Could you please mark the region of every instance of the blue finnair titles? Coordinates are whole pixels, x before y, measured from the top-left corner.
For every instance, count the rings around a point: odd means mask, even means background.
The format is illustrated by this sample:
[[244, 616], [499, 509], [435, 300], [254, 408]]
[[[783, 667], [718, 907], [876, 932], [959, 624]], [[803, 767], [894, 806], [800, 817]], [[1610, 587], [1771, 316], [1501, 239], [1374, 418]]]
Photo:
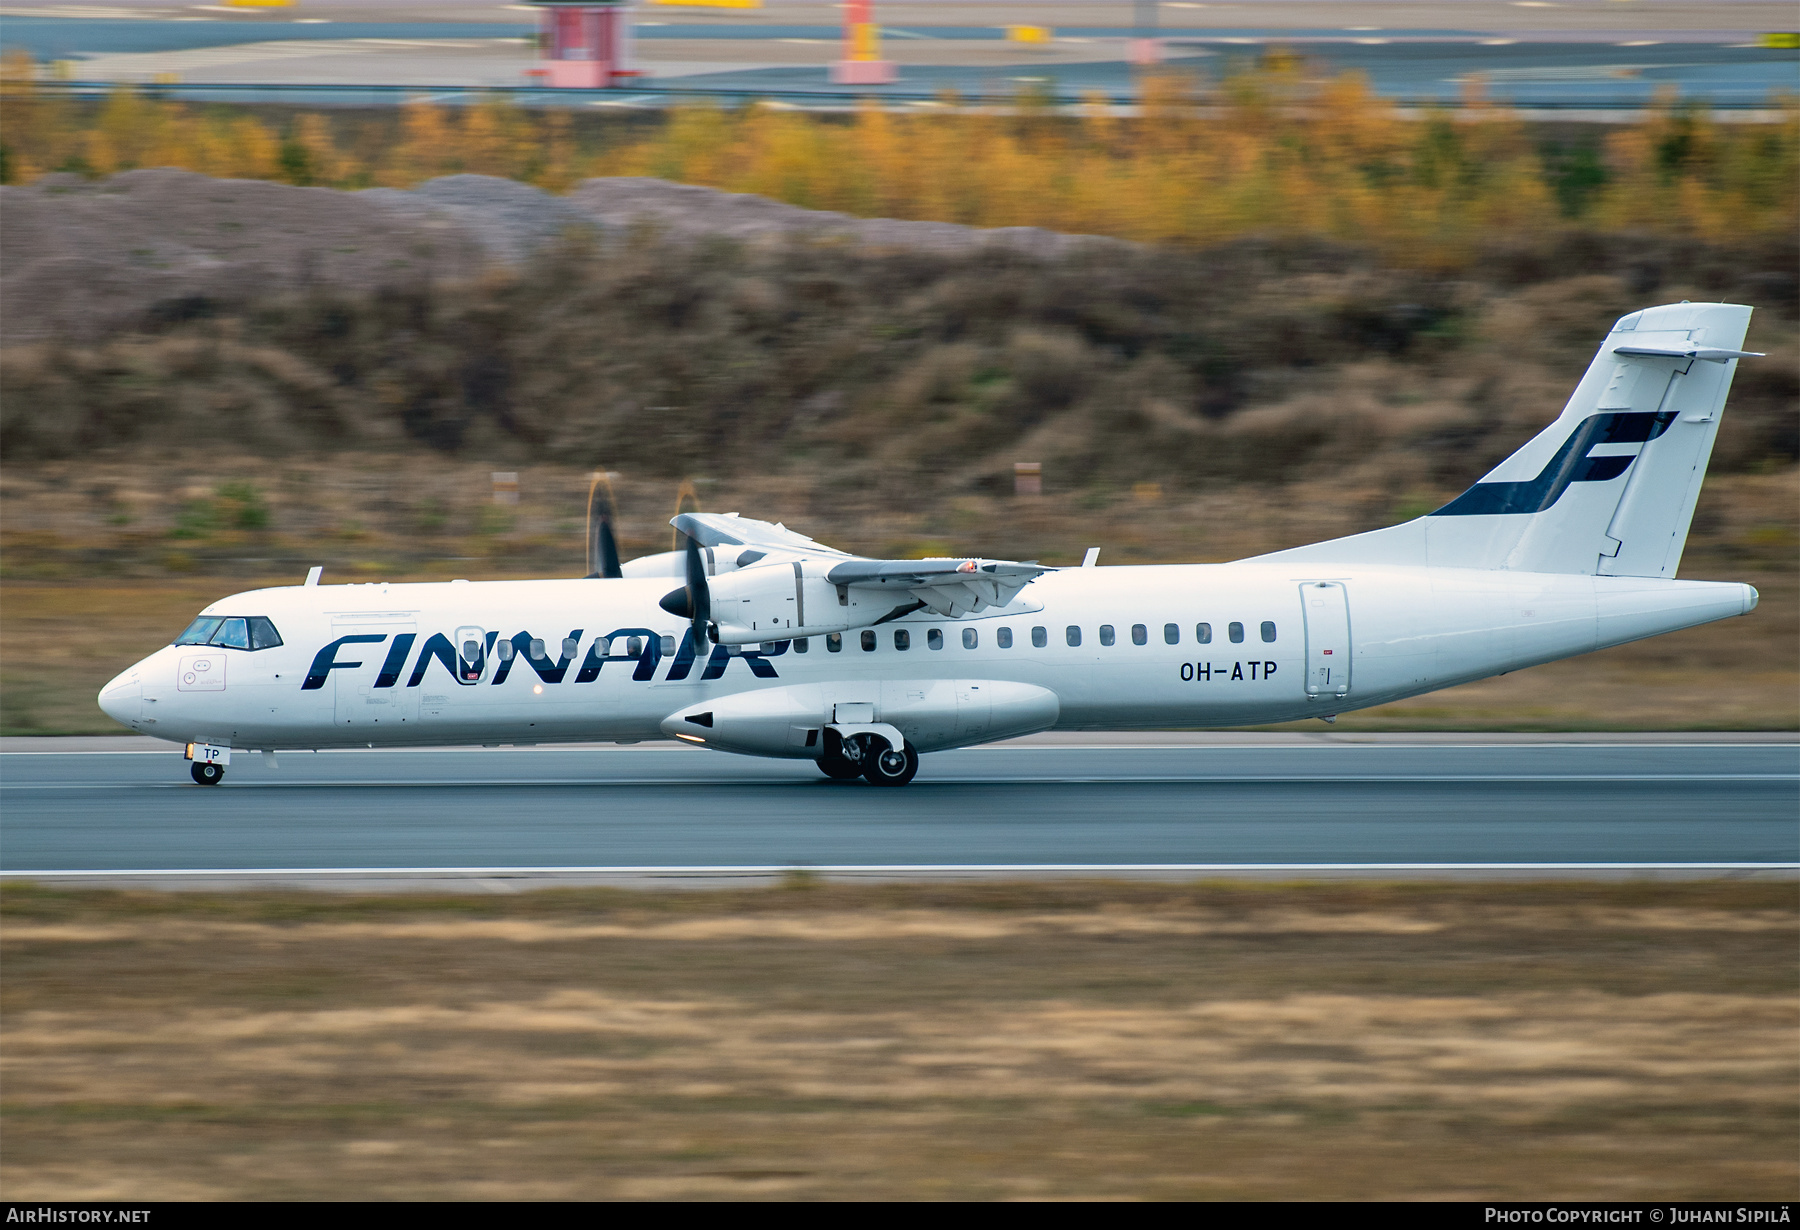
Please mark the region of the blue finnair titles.
[[[542, 684], [563, 684], [584, 640], [584, 629], [575, 628], [560, 642], [561, 658], [552, 661], [542, 650], [544, 642], [525, 630], [502, 642], [511, 652], [494, 653], [499, 634], [495, 631], [459, 650], [444, 633], [432, 633], [421, 648], [405, 686], [414, 689], [427, 682], [428, 666], [437, 661], [449, 677], [462, 686], [506, 685], [516, 663], [525, 662]], [[634, 663], [631, 679], [640, 683], [654, 679], [665, 654], [665, 641], [674, 638], [639, 627], [617, 629], [590, 642], [574, 683], [595, 683], [607, 662]], [[772, 659], [788, 652], [790, 640], [767, 642], [757, 649], [713, 644], [700, 678], [710, 681], [722, 677], [733, 660], [742, 661], [755, 678], [778, 678]], [[380, 633], [340, 636], [320, 648], [299, 687], [303, 692], [324, 689], [332, 671], [363, 668], [364, 661], [338, 658], [344, 648], [387, 641]], [[397, 686], [418, 634], [397, 634], [385, 653], [373, 687], [379, 690]], [[688, 678], [697, 660], [691, 628], [680, 635], [665, 680], [673, 682]], [[613, 653], [612, 646], [642, 645], [637, 652]], [[487, 659], [492, 656], [496, 663], [490, 679], [487, 675]]]

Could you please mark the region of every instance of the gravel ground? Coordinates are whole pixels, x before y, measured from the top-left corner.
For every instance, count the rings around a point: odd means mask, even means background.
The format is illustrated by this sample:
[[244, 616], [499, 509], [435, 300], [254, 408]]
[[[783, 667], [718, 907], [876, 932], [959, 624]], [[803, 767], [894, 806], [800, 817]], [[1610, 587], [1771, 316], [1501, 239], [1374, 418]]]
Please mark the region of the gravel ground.
[[353, 194], [357, 198], [374, 202], [418, 224], [427, 225], [434, 219], [446, 219], [472, 238], [487, 259], [511, 264], [525, 259], [540, 246], [556, 241], [569, 231], [593, 230], [594, 219], [569, 202], [523, 182], [489, 176], [463, 174], [432, 179], [412, 190], [377, 188]]
[[589, 216], [611, 227], [628, 227], [648, 220], [672, 236], [722, 235], [745, 241], [764, 241], [811, 235], [843, 237], [873, 248], [911, 248], [946, 253], [968, 252], [990, 244], [1015, 248], [1040, 257], [1053, 258], [1086, 246], [1126, 247], [1121, 241], [1098, 237], [1066, 235], [1038, 228], [1018, 227], [984, 229], [934, 222], [858, 218], [842, 213], [810, 210], [747, 194], [739, 194], [652, 178], [618, 177], [583, 180], [570, 194], [570, 202]]
[[828, 236], [880, 249], [906, 248], [953, 254], [998, 244], [1050, 259], [1089, 245], [1120, 246], [1119, 241], [1026, 228], [979, 229], [941, 223], [861, 218], [786, 205], [769, 199], [646, 178], [590, 178], [564, 198], [512, 180], [474, 175], [440, 177], [411, 190], [373, 189], [356, 192], [210, 177], [171, 168], [126, 172], [96, 183], [68, 174], [49, 175], [27, 187], [0, 187], [0, 341], [8, 343], [49, 339], [92, 340], [123, 329], [313, 284], [363, 291], [419, 278], [454, 281], [477, 275], [485, 266], [515, 264], [575, 229], [619, 235], [646, 223], [673, 239], [718, 235], [753, 243]]

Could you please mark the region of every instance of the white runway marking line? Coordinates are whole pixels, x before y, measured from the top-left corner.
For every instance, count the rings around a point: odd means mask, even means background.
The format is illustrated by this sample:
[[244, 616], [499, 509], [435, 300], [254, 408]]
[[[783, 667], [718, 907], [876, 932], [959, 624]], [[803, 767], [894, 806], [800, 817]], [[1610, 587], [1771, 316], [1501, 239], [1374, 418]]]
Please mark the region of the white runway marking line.
[[[1547, 775], [1516, 775], [1308, 776], [1298, 775], [1154, 777], [1113, 776], [1099, 777], [928, 777], [917, 779], [920, 785], [1211, 785], [1258, 784], [1296, 785], [1399, 784], [1488, 784], [1723, 783], [1800, 782], [1800, 774]], [[699, 778], [575, 778], [549, 781], [514, 778], [462, 779], [362, 779], [271, 781], [235, 781], [228, 784], [235, 790], [352, 788], [357, 787], [400, 788], [495, 786], [539, 788], [572, 787], [744, 786], [830, 785], [825, 779], [809, 777]], [[40, 791], [107, 791], [192, 788], [191, 783], [176, 781], [96, 784], [62, 783], [0, 785], [0, 793]]]
[[[1707, 742], [1698, 743], [1652, 742], [1597, 743], [1575, 742], [1487, 743], [1384, 742], [1380, 743], [1184, 744], [1155, 743], [1133, 744], [1060, 744], [1053, 746], [1011, 746], [996, 744], [950, 749], [937, 755], [956, 753], [1063, 753], [1073, 751], [1131, 751], [1247, 753], [1308, 751], [1356, 752], [1377, 750], [1436, 751], [1499, 750], [1513, 751], [1546, 749], [1596, 751], [1653, 748], [1660, 750], [1733, 750], [1800, 747], [1800, 736], [1792, 740], [1739, 743]], [[601, 754], [694, 753], [713, 749], [684, 745], [646, 746], [601, 743], [585, 745], [482, 747], [277, 748], [279, 755], [457, 754]], [[0, 752], [0, 756], [155, 756], [179, 755], [179, 745], [166, 748], [56, 751], [42, 750], [11, 750]]]
[[1052, 873], [1178, 872], [1191, 873], [1261, 871], [1283, 872], [1486, 871], [1800, 871], [1800, 862], [1420, 862], [1412, 863], [1085, 863], [1007, 864], [701, 865], [470, 867], [242, 868], [79, 870], [0, 870], [0, 879], [38, 878], [159, 877], [300, 876], [311, 877], [393, 876], [476, 877], [558, 875], [709, 875], [732, 876], [809, 874]]

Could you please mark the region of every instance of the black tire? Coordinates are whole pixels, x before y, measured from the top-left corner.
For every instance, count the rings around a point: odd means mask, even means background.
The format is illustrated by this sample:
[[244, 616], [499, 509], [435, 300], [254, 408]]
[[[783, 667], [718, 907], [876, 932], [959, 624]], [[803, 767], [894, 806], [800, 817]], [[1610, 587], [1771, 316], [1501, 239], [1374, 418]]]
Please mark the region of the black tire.
[[862, 775], [863, 768], [840, 755], [823, 755], [816, 762], [821, 772], [835, 780], [852, 780]]
[[205, 786], [216, 786], [223, 780], [224, 770], [222, 766], [212, 763], [196, 761], [191, 766], [191, 775], [196, 783]]
[[[861, 759], [853, 759], [845, 754], [843, 740], [836, 730], [826, 729], [823, 733], [823, 749], [816, 762], [821, 772], [835, 780], [851, 780], [862, 775], [863, 767]], [[852, 751], [861, 752], [860, 746], [853, 746]]]
[[867, 758], [863, 767], [863, 775], [870, 784], [878, 786], [903, 786], [909, 783], [917, 773], [920, 761], [917, 751], [908, 744], [899, 753], [886, 746]]

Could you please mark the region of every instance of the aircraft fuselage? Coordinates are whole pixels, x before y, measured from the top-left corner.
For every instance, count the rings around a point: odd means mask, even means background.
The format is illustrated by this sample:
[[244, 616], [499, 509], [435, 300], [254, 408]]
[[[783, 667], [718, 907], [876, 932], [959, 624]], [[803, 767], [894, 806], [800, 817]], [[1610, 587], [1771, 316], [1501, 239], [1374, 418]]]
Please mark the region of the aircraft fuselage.
[[634, 741], [666, 737], [670, 718], [719, 706], [753, 716], [764, 692], [784, 733], [748, 743], [698, 728], [681, 737], [763, 755], [817, 756], [805, 735], [846, 705], [866, 705], [869, 720], [891, 722], [922, 752], [1039, 730], [1250, 726], [1338, 714], [1750, 611], [1757, 595], [1749, 585], [1621, 577], [1397, 566], [1336, 566], [1310, 572], [1292, 563], [1074, 568], [1043, 574], [1005, 607], [951, 620], [922, 612], [842, 635], [695, 651], [689, 626], [660, 607], [669, 578], [296, 586], [248, 591], [213, 603], [205, 615], [268, 619], [283, 643], [267, 649], [172, 644], [119, 675], [100, 696], [103, 709], [128, 726], [167, 739], [243, 749]]

